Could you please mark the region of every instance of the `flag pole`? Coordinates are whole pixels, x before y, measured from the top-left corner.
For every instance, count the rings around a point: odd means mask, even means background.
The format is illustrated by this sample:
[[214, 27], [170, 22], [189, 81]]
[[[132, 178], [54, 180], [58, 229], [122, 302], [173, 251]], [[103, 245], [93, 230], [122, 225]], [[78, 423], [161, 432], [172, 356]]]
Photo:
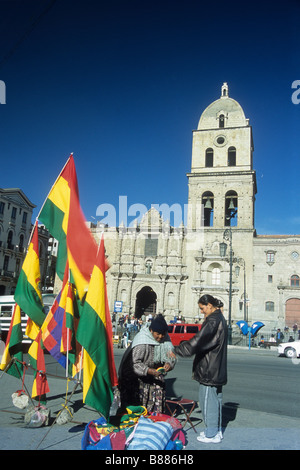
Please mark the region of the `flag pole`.
[[[69, 359], [69, 329], [66, 323], [67, 333], [67, 346], [66, 363], [66, 378], [68, 378]], [[67, 298], [68, 298], [69, 289], [70, 279], [70, 269], [69, 267], [68, 277], [68, 281]], [[65, 321], [67, 321], [66, 314], [66, 308], [65, 306], [65, 311], [64, 313], [65, 317]], [[67, 302], [66, 300], [66, 304], [67, 306]]]
[[78, 381], [81, 382], [81, 376], [82, 368], [83, 358], [84, 350], [83, 345], [81, 349], [80, 365], [79, 376]]

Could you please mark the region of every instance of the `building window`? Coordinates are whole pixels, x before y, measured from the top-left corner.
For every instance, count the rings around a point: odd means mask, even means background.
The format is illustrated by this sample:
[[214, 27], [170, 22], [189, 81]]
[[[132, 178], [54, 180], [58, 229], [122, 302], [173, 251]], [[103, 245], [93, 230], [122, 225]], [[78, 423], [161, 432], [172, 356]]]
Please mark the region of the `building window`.
[[125, 289], [122, 289], [121, 292], [121, 301], [125, 304], [127, 301], [127, 294]]
[[214, 203], [214, 196], [212, 192], [208, 191], [204, 193], [203, 193], [202, 197], [203, 213], [203, 224], [205, 227], [209, 227], [213, 226]]
[[236, 192], [234, 191], [228, 191], [225, 196], [225, 226], [237, 226], [238, 212], [238, 197]]
[[205, 159], [205, 167], [213, 167], [213, 159], [214, 153], [212, 148], [208, 148], [207, 150], [206, 148]]
[[16, 219], [17, 209], [16, 207], [12, 207], [11, 220], [15, 221]]
[[266, 262], [270, 264], [273, 264], [275, 261], [275, 252], [273, 251], [270, 251], [266, 252]]
[[268, 275], [268, 283], [272, 283], [273, 281], [273, 276], [272, 275]]
[[151, 274], [152, 270], [152, 266], [153, 264], [151, 260], [147, 260], [145, 264], [146, 270], [146, 274]]
[[3, 215], [4, 213], [5, 203], [4, 202], [0, 202], [0, 215]]
[[169, 292], [168, 295], [168, 306], [170, 307], [174, 307], [175, 305], [175, 297], [173, 292]]
[[11, 231], [8, 232], [7, 243], [7, 248], [9, 249], [13, 249], [12, 241], [13, 239], [13, 232]]
[[297, 251], [293, 251], [291, 254], [291, 258], [294, 260], [297, 260], [299, 257], [299, 253]]
[[26, 225], [27, 219], [27, 214], [28, 216], [27, 212], [24, 211], [23, 214], [22, 220], [22, 224]]
[[144, 250], [145, 257], [149, 256], [153, 257], [157, 256], [158, 241], [157, 237], [156, 239], [147, 238], [146, 240], [145, 238], [145, 252]]
[[298, 275], [292, 275], [290, 279], [290, 283], [291, 287], [300, 287], [300, 279]]
[[8, 271], [9, 265], [9, 256], [6, 255], [4, 258], [3, 266], [3, 270], [6, 271]]
[[15, 269], [17, 276], [20, 272], [20, 264], [21, 260], [20, 259], [16, 259], [16, 265]]
[[219, 117], [219, 128], [224, 128], [225, 122], [225, 118], [223, 114], [222, 113]]
[[229, 147], [228, 150], [228, 166], [236, 166], [236, 148], [234, 147]]
[[212, 285], [220, 285], [221, 277], [221, 273], [219, 268], [213, 268], [212, 273]]
[[274, 312], [274, 302], [270, 301], [267, 301], [265, 304], [265, 311]]
[[24, 246], [24, 236], [25, 235], [21, 234], [19, 240], [19, 252], [23, 252]]

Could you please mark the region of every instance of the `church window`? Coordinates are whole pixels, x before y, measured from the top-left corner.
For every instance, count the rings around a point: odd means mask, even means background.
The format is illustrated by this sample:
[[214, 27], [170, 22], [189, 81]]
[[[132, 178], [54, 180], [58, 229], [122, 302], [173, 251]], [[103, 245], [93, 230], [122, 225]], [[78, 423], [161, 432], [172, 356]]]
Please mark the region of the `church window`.
[[175, 305], [175, 297], [173, 292], [169, 292], [168, 295], [168, 306], [170, 307], [174, 307]]
[[144, 250], [145, 257], [153, 257], [157, 256], [158, 243], [158, 239], [157, 238], [151, 239], [152, 238], [149, 238], [145, 239], [145, 252]]
[[236, 166], [236, 148], [234, 147], [229, 147], [228, 152], [228, 166]]
[[220, 285], [220, 273], [221, 273], [219, 268], [213, 268], [212, 273], [212, 285]]
[[202, 197], [203, 213], [203, 224], [206, 228], [207, 227], [213, 226], [214, 203], [214, 196], [212, 192], [208, 191], [204, 193], [203, 193]]
[[121, 301], [125, 303], [126, 303], [127, 299], [127, 296], [126, 289], [122, 289], [121, 292]]
[[266, 254], [266, 262], [269, 264], [273, 264], [275, 261], [275, 252], [273, 251], [267, 251]]
[[222, 113], [219, 117], [219, 128], [224, 128], [225, 120], [225, 118], [223, 114]]
[[234, 191], [228, 191], [225, 196], [225, 226], [237, 226], [237, 222], [238, 218], [237, 216], [238, 210], [238, 200], [237, 193]]
[[299, 279], [300, 281], [300, 279], [298, 275], [292, 275], [290, 281], [291, 288], [292, 287], [300, 287]]
[[153, 264], [151, 260], [147, 260], [145, 264], [146, 270], [146, 274], [151, 274], [152, 270], [152, 266]]
[[267, 301], [265, 304], [265, 310], [267, 311], [274, 312], [274, 302], [270, 301]]
[[291, 256], [293, 260], [297, 260], [299, 257], [299, 253], [297, 251], [293, 251], [291, 254]]
[[213, 167], [213, 157], [214, 155], [213, 150], [212, 148], [208, 148], [207, 150], [206, 148], [205, 159], [205, 167]]

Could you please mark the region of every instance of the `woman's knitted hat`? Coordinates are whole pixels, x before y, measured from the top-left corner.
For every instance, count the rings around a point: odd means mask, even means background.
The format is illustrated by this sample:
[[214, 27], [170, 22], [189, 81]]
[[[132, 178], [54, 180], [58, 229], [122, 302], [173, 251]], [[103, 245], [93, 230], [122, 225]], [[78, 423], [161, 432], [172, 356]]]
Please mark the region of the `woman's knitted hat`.
[[165, 334], [168, 330], [168, 326], [163, 316], [164, 315], [158, 314], [152, 321], [150, 325], [150, 329], [155, 332], [162, 334]]

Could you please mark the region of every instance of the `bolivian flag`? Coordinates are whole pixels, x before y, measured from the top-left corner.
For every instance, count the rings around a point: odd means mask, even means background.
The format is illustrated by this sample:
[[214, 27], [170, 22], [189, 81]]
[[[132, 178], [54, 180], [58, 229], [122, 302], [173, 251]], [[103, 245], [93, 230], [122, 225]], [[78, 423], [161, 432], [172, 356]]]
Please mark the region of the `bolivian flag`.
[[88, 290], [83, 309], [79, 322], [77, 333], [77, 340], [84, 347], [83, 360], [83, 401], [94, 408], [108, 419], [109, 411], [113, 397], [112, 387], [117, 385], [117, 378], [113, 354], [112, 337], [112, 328], [107, 298], [105, 271], [106, 268], [103, 236], [100, 245]]
[[65, 313], [63, 321], [62, 330], [61, 347], [61, 351], [66, 353], [68, 357], [69, 361], [69, 372], [73, 377], [81, 370], [82, 364], [81, 358], [82, 348], [79, 344], [76, 338], [76, 333], [78, 325], [79, 317], [79, 307], [81, 307], [80, 303], [76, 297], [74, 286], [69, 281], [68, 286], [68, 291], [67, 295]]
[[50, 391], [46, 375], [46, 369], [44, 355], [44, 351], [42, 345], [42, 329], [40, 329], [37, 336], [31, 345], [28, 351], [30, 358], [30, 364], [33, 368], [35, 370], [34, 375], [34, 379], [32, 389], [32, 398], [40, 397], [40, 398], [44, 399], [44, 395]]
[[71, 155], [62, 171], [53, 186], [43, 206], [38, 218], [46, 227], [54, 238], [58, 240], [59, 244], [56, 271], [61, 280], [63, 280], [64, 273], [67, 260], [68, 260], [70, 270], [80, 298], [82, 299], [87, 289], [95, 260], [97, 251], [97, 246], [95, 241], [86, 225], [84, 216], [80, 206], [77, 178], [73, 156]]
[[[1, 359], [0, 370], [4, 370], [9, 364], [12, 358], [14, 357], [23, 363], [23, 359], [22, 344], [23, 336], [21, 326], [21, 311], [19, 306], [15, 303], [14, 311], [12, 317], [10, 326], [7, 338], [6, 343], [5, 349]], [[8, 368], [6, 372], [11, 375], [18, 378], [22, 377], [23, 370], [23, 366], [20, 362], [16, 361], [15, 364]]]
[[44, 310], [41, 292], [40, 281], [39, 247], [38, 244], [38, 226], [36, 221], [32, 237], [29, 246], [27, 254], [24, 260], [21, 272], [19, 276], [14, 296], [16, 302], [20, 307], [29, 317], [29, 327], [27, 326], [26, 334], [31, 338], [34, 339], [45, 318]]

